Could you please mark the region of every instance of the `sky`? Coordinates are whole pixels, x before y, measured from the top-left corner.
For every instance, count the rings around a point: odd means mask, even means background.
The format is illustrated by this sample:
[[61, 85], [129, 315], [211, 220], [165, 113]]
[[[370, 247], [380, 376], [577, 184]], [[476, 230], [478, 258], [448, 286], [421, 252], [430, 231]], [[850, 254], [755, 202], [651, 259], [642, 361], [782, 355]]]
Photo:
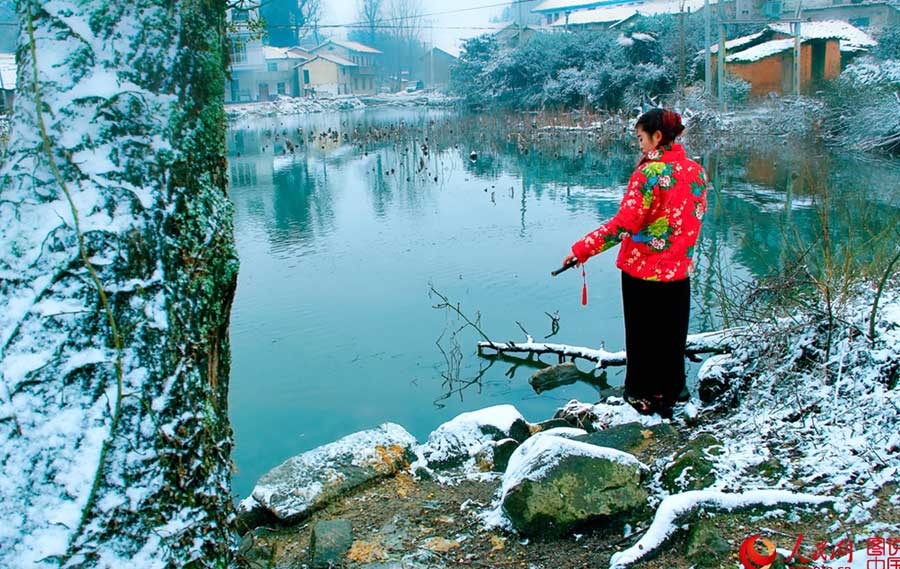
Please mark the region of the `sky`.
[[[459, 13], [435, 15], [428, 18], [437, 29], [423, 29], [422, 41], [434, 45], [457, 54], [460, 39], [480, 35], [488, 30], [472, 29], [490, 26], [491, 17], [500, 17], [503, 6], [495, 6], [491, 8], [467, 10], [471, 8], [501, 4], [503, 0], [421, 0], [424, 14], [433, 14], [451, 11], [466, 10]], [[342, 24], [358, 21], [356, 0], [322, 0], [324, 9], [322, 24]], [[336, 30], [343, 36], [346, 30]], [[386, 4], [391, 0], [383, 0]]]

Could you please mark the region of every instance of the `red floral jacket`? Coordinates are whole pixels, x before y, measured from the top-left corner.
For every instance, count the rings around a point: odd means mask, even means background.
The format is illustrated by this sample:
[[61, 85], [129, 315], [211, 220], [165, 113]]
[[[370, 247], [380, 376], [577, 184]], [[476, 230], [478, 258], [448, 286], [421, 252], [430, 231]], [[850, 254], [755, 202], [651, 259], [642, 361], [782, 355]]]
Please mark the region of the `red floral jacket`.
[[622, 242], [622, 246], [617, 259], [617, 266], [631, 276], [647, 280], [672, 281], [687, 278], [693, 271], [693, 253], [707, 205], [706, 198], [707, 177], [703, 167], [688, 158], [681, 144], [671, 144], [648, 153], [632, 175], [618, 213], [610, 220], [572, 245], [572, 253], [582, 263], [597, 254]]

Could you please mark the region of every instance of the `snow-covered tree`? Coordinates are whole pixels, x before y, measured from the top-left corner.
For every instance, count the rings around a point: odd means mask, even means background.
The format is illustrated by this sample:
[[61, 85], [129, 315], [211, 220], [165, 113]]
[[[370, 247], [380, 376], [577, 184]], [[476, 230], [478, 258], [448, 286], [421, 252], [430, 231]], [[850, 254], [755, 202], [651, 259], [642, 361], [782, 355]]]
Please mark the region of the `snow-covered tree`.
[[18, 0], [18, 85], [7, 158], [0, 171], [0, 425], [0, 567], [103, 567], [226, 566], [236, 545], [228, 524], [233, 515], [230, 492], [232, 432], [226, 415], [230, 359], [228, 324], [238, 265], [232, 236], [232, 210], [226, 196], [225, 125], [222, 105], [227, 53], [225, 1]]

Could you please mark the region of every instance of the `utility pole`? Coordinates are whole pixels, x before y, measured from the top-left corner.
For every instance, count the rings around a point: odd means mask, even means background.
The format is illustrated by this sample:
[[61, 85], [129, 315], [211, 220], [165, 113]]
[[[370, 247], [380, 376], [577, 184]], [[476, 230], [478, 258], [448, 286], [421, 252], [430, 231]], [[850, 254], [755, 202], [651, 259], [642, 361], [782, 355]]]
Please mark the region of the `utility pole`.
[[685, 61], [686, 57], [685, 52], [685, 24], [684, 20], [685, 14], [685, 2], [683, 0], [680, 2], [679, 23], [679, 39], [680, 43], [679, 56], [679, 89], [683, 97], [684, 94], [685, 80]]
[[719, 0], [718, 5], [718, 10], [719, 20], [718, 24], [719, 32], [719, 46], [717, 56], [717, 94], [718, 106], [720, 110], [724, 110], [724, 88], [726, 60], [727, 55], [726, 50], [726, 26], [723, 14], [723, 2]]
[[801, 22], [795, 22], [792, 24], [794, 35], [794, 63], [793, 67], [794, 75], [794, 92], [797, 97], [800, 97], [801, 87]]
[[794, 40], [794, 88], [795, 94], [798, 98], [801, 93], [801, 44], [801, 26], [802, 4], [802, 0], [798, 4], [793, 24]]
[[705, 24], [705, 93], [707, 97], [712, 96], [712, 80], [711, 76], [712, 72], [711, 63], [711, 16], [709, 0], [704, 0]]

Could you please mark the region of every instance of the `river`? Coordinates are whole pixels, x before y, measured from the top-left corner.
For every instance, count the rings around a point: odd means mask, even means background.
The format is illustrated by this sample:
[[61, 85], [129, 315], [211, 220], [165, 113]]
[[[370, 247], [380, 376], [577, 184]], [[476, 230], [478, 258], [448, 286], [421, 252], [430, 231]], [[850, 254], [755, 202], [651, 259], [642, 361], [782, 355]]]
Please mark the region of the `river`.
[[[511, 402], [530, 420], [544, 420], [570, 399], [596, 401], [598, 388], [583, 382], [538, 395], [527, 384], [533, 369], [499, 362], [490, 367], [474, 353], [479, 334], [449, 310], [434, 307], [441, 302], [431, 288], [446, 296], [495, 340], [523, 340], [525, 328], [537, 341], [552, 333], [551, 316], [558, 318], [559, 330], [548, 341], [623, 350], [624, 336], [616, 249], [594, 258], [586, 265], [590, 302], [582, 307], [580, 270], [550, 278], [573, 242], [614, 214], [637, 156], [630, 136], [602, 137], [583, 132], [543, 131], [532, 116], [459, 115], [450, 111], [382, 109], [345, 113], [242, 120], [229, 126], [228, 149], [236, 237], [241, 266], [231, 325], [232, 359], [230, 414], [236, 437], [234, 495], [245, 498], [260, 475], [291, 456], [386, 421], [400, 423], [421, 441], [438, 425], [461, 412]], [[698, 269], [693, 278], [692, 333], [720, 326], [731, 310], [721, 294], [783, 265], [823, 234], [834, 235], [838, 255], [878, 256], [887, 243], [895, 243], [900, 169], [897, 162], [850, 154], [774, 138], [724, 144], [686, 140], [686, 148], [710, 171], [709, 211], [698, 248]], [[621, 385], [624, 369], [609, 369], [607, 382]], [[827, 255], [810, 253], [802, 263], [825, 263]], [[698, 366], [690, 365], [689, 384]]]

